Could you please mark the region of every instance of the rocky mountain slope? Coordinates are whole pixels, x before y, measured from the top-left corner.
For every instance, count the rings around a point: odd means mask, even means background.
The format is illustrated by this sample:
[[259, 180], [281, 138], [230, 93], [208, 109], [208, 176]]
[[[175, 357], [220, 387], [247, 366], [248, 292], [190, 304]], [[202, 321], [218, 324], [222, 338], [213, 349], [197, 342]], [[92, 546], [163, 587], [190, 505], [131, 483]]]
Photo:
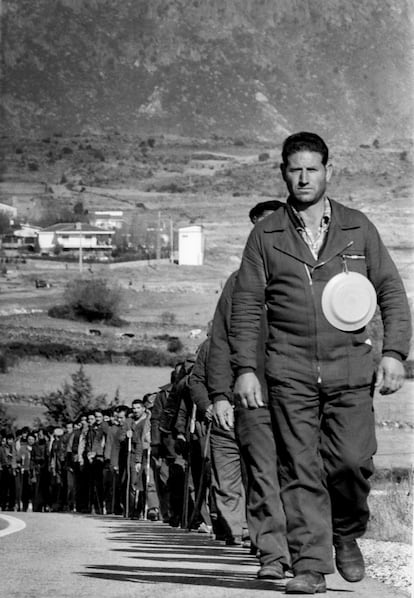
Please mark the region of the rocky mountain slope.
[[85, 131], [101, 132], [115, 129], [119, 131], [197, 136], [221, 135], [278, 139], [288, 132], [302, 128], [317, 130], [331, 139], [361, 143], [411, 137], [413, 118], [413, 66], [412, 37], [414, 13], [410, 0], [235, 0], [35, 0], [2, 0], [1, 19], [2, 85], [0, 108], [3, 133], [48, 133], [59, 131], [69, 134]]

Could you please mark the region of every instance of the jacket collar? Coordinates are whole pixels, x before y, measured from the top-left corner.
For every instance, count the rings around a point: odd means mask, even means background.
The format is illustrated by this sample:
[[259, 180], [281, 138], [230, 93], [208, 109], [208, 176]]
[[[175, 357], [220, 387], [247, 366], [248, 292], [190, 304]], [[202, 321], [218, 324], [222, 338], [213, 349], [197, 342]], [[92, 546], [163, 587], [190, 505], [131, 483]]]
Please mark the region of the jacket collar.
[[313, 268], [337, 255], [343, 251], [349, 244], [351, 237], [346, 231], [351, 231], [360, 227], [360, 222], [354, 211], [347, 208], [334, 200], [330, 199], [332, 211], [330, 225], [325, 244], [319, 257], [316, 261], [310, 250], [303, 241], [295, 227], [296, 220], [291, 207], [287, 204], [270, 215], [263, 222], [262, 228], [265, 234], [275, 233], [272, 238], [272, 243], [275, 248], [305, 263]]

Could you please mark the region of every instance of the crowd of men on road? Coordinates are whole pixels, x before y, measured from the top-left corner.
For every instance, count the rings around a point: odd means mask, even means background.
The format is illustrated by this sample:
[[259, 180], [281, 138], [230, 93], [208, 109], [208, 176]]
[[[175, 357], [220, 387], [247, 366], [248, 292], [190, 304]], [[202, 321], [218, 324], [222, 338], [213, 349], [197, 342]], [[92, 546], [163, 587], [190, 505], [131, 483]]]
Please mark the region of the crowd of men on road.
[[[336, 569], [349, 583], [362, 580], [366, 568], [357, 540], [365, 533], [369, 516], [368, 497], [376, 447], [373, 401], [374, 389], [390, 395], [402, 386], [411, 333], [410, 312], [402, 281], [374, 225], [361, 212], [346, 207], [328, 197], [325, 190], [333, 172], [326, 143], [315, 133], [302, 132], [289, 136], [283, 143], [281, 173], [289, 193], [286, 202], [273, 201], [257, 204], [249, 214], [254, 227], [248, 239], [239, 270], [230, 276], [219, 299], [207, 337], [195, 354], [173, 368], [170, 383], [151, 394], [133, 400], [131, 408], [119, 406], [108, 412], [97, 410], [59, 428], [35, 431], [21, 430], [17, 438], [7, 434], [0, 444], [0, 506], [4, 509], [27, 509], [30, 500], [34, 510], [71, 510], [148, 518], [210, 533], [230, 546], [247, 542], [259, 561], [258, 579], [283, 579], [289, 569], [294, 576], [285, 584], [287, 594], [326, 593], [325, 575]], [[380, 308], [384, 331], [381, 362], [375, 365], [366, 326], [373, 314], [372, 294]]]
[[[75, 421], [67, 422], [60, 427], [50, 426], [33, 429], [25, 427], [15, 432], [0, 433], [0, 508], [4, 511], [67, 512], [123, 515], [132, 518], [161, 519], [175, 526], [182, 525], [183, 485], [188, 461], [178, 447], [183, 444], [177, 437], [173, 421], [178, 419], [181, 396], [175, 395], [173, 406], [168, 403], [168, 411], [162, 409], [175, 386], [172, 382], [157, 392], [132, 401], [131, 407], [123, 405], [108, 409], [96, 409], [92, 412], [83, 414]], [[171, 377], [184, 368], [188, 371], [190, 361], [176, 366]], [[193, 493], [192, 477], [187, 474], [187, 493]], [[170, 429], [165, 426], [166, 416], [170, 421]]]

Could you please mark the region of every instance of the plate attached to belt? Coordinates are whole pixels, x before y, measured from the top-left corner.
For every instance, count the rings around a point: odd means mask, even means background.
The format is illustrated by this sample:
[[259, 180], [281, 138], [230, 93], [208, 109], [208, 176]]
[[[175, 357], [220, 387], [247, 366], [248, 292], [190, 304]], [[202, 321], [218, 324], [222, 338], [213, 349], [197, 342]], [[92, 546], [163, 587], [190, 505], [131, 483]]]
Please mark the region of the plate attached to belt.
[[327, 320], [335, 327], [344, 331], [354, 331], [364, 327], [372, 318], [375, 313], [377, 302], [377, 298], [375, 289], [369, 280], [364, 276], [356, 272], [347, 271], [336, 275], [328, 282], [322, 294], [322, 310]]

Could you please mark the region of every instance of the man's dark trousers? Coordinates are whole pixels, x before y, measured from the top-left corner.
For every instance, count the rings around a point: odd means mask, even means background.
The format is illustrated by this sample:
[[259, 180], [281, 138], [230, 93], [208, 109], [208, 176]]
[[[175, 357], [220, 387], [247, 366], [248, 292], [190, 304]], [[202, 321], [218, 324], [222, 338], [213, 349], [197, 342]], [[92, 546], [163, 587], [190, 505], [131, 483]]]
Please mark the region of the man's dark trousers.
[[290, 560], [286, 540], [286, 526], [285, 515], [282, 505], [278, 475], [278, 464], [276, 446], [270, 412], [267, 407], [251, 409], [236, 406], [235, 413], [235, 429], [247, 475], [247, 517], [251, 540], [259, 548], [261, 566], [279, 561], [285, 569], [289, 568]]
[[234, 430], [226, 431], [213, 422], [210, 436], [211, 452], [212, 484], [212, 490], [220, 523], [224, 528], [225, 534], [229, 538], [243, 535], [243, 529], [247, 527], [245, 494], [242, 475], [242, 466], [239, 446], [236, 439]]
[[301, 381], [297, 377], [294, 381], [269, 381], [269, 400], [275, 427], [275, 436], [278, 446], [281, 493], [287, 520], [288, 542], [292, 559], [292, 566], [295, 573], [308, 570], [329, 573], [333, 572], [332, 543], [339, 538], [349, 540], [361, 537], [365, 532], [369, 514], [367, 499], [370, 486], [368, 480], [373, 471], [372, 458], [376, 448], [372, 387], [333, 389], [316, 383], [312, 384]]

